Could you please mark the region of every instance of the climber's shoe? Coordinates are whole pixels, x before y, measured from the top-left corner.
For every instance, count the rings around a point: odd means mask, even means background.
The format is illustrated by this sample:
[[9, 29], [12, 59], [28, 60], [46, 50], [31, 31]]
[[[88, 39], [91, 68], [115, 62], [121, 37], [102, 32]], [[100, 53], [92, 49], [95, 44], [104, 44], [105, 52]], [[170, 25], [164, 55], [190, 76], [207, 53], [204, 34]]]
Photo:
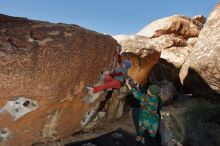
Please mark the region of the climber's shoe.
[[93, 87], [91, 87], [87, 86], [86, 89], [93, 91]]
[[143, 139], [142, 138], [141, 136], [137, 136], [135, 140], [138, 142], [139, 142]]
[[98, 88], [94, 87], [90, 87], [89, 86], [85, 87], [90, 91], [92, 91], [95, 95], [98, 91]]
[[141, 138], [141, 141], [140, 141], [142, 145], [145, 145], [145, 138]]
[[112, 91], [114, 89], [112, 88], [108, 88], [107, 91]]

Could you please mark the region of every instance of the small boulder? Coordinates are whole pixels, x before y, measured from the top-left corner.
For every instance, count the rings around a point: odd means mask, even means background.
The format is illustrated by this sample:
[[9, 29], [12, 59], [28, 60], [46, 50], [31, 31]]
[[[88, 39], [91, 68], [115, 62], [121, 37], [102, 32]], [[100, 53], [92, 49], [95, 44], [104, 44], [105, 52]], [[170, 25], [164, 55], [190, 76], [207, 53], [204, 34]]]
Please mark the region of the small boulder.
[[206, 17], [205, 17], [202, 15], [196, 15], [198, 16], [194, 16], [193, 19], [200, 22], [200, 23], [205, 24], [206, 22]]
[[160, 95], [162, 100], [163, 105], [169, 105], [171, 102], [172, 104], [172, 102], [174, 98], [177, 94], [176, 88], [175, 87], [173, 83], [167, 80], [164, 80], [158, 83], [159, 87], [160, 85], [161, 91]]

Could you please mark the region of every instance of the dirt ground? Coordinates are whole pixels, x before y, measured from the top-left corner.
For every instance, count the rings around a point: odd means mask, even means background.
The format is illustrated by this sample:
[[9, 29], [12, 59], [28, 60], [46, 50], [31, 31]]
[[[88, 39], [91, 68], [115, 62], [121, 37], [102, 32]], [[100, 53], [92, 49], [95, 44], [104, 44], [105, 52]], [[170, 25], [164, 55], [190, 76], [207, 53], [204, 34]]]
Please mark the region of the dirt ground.
[[140, 145], [135, 141], [135, 136], [132, 134], [122, 129], [118, 129], [118, 130], [111, 132], [96, 138], [88, 140], [67, 144], [64, 146], [118, 146], [136, 146]]
[[[104, 126], [99, 127], [89, 132], [79, 132], [69, 137], [61, 139], [60, 140], [48, 143], [36, 143], [31, 146], [62, 146], [66, 145], [71, 146], [70, 144], [73, 143], [77, 143], [77, 145], [84, 145], [79, 142], [84, 142], [87, 140], [91, 140], [97, 138], [101, 136], [104, 136], [104, 139], [110, 135], [109, 140], [109, 141], [113, 141], [111, 138], [111, 134], [117, 133], [121, 133], [124, 137], [122, 139], [126, 138], [130, 140], [129, 141], [134, 142], [135, 136], [135, 129], [132, 118], [129, 112], [129, 110], [127, 107], [125, 110], [125, 113], [121, 118], [116, 121], [112, 123], [107, 126], [106, 125]], [[112, 138], [116, 140], [115, 142], [117, 142], [117, 138]], [[91, 145], [92, 146], [99, 146], [100, 145]], [[108, 134], [107, 135], [107, 136], [104, 135]], [[83, 146], [87, 146], [87, 145], [85, 145]], [[103, 146], [101, 144], [100, 146]], [[131, 145], [130, 145], [128, 146], [133, 146]], [[74, 145], [73, 146], [77, 146], [75, 145]], [[107, 146], [106, 144], [105, 146]], [[111, 146], [113, 146], [112, 144]], [[89, 145], [88, 146], [91, 146]]]
[[119, 119], [116, 121], [111, 123], [111, 124], [99, 127], [91, 131], [87, 132], [79, 132], [69, 137], [58, 140], [53, 142], [45, 143], [36, 143], [31, 146], [138, 146], [143, 144], [138, 143], [135, 141], [136, 135], [135, 129], [131, 115], [129, 111], [129, 107], [125, 107], [123, 116]]

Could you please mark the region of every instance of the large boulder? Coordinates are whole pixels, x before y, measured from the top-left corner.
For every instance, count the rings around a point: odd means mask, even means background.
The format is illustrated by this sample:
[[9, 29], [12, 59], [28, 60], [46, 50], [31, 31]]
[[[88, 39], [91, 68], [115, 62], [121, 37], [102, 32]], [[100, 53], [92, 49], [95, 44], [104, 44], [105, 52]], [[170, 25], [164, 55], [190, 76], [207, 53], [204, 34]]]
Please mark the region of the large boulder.
[[135, 39], [135, 35], [114, 35], [113, 38], [115, 39], [119, 42], [124, 41], [130, 39]]
[[[173, 89], [174, 85], [177, 86], [181, 85], [179, 77], [179, 73], [182, 66], [186, 60], [193, 48], [197, 40], [197, 36], [203, 27], [204, 19], [206, 19], [202, 16], [197, 16], [193, 18], [188, 17], [184, 16], [176, 15], [157, 20], [148, 25], [143, 29], [135, 35], [119, 35], [113, 36], [118, 42], [122, 47], [122, 53], [127, 54], [132, 62], [132, 68], [130, 69], [128, 74], [134, 78], [138, 83], [146, 85], [148, 83], [157, 83], [161, 82], [162, 88], [167, 91], [172, 91], [172, 93], [168, 94], [164, 92], [163, 96], [164, 104], [170, 104], [176, 94], [176, 89]], [[171, 84], [164, 84], [162, 80], [166, 80]], [[166, 89], [169, 88], [169, 90]]]
[[[205, 20], [205, 16], [196, 16], [192, 18], [185, 16], [177, 15], [164, 18], [155, 21], [151, 23], [145, 27], [135, 35], [119, 35], [113, 36], [123, 47], [124, 49], [127, 44], [127, 49], [136, 54], [140, 54], [140, 50], [144, 50], [143, 43], [147, 46], [157, 46], [157, 50], [160, 50], [161, 52], [160, 58], [157, 64], [151, 68], [151, 72], [146, 74], [150, 74], [148, 80], [150, 83], [158, 82], [164, 80], [168, 80], [172, 82], [176, 85], [180, 85], [179, 73], [182, 66], [186, 60], [193, 48], [197, 40], [197, 36], [203, 27], [203, 24]], [[135, 72], [133, 67], [130, 72]], [[142, 78], [140, 73], [138, 78]], [[132, 59], [133, 58], [138, 57], [133, 55]], [[146, 75], [143, 79], [146, 81]], [[153, 60], [156, 56], [152, 56]], [[133, 42], [133, 45], [129, 45]], [[145, 39], [143, 42], [143, 38]], [[137, 66], [134, 68], [138, 68]], [[134, 59], [137, 60], [139, 59]]]
[[202, 30], [199, 35], [198, 40], [192, 52], [185, 63], [184, 64], [181, 70], [180, 75], [181, 81], [185, 87], [188, 87], [188, 89], [192, 89], [195, 91], [202, 92], [206, 92], [209, 88], [210, 90], [208, 91], [214, 91], [218, 93], [220, 93], [220, 33], [219, 35], [220, 29], [220, 4], [219, 2], [209, 16], [207, 22]]
[[172, 33], [176, 35], [184, 36], [185, 39], [192, 37], [197, 37], [202, 28], [203, 24], [198, 21], [197, 19], [193, 19], [189, 17], [185, 16], [177, 15], [173, 15], [175, 16], [166, 17], [153, 22], [148, 25], [138, 32], [137, 35], [145, 36], [151, 38], [157, 37], [162, 35], [165, 34], [170, 34]]
[[171, 81], [176, 85], [180, 85], [179, 74], [180, 69], [186, 60], [193, 48], [197, 40], [197, 36], [203, 27], [203, 23], [202, 18], [205, 19], [204, 16], [199, 16], [192, 18], [185, 16], [177, 15], [164, 18], [155, 21], [145, 27], [136, 34], [138, 35], [145, 36], [149, 38], [153, 41], [160, 45], [161, 53], [160, 59], [158, 63], [154, 67], [151, 72], [149, 76], [149, 82], [157, 82], [163, 80], [167, 80]]
[[68, 136], [81, 129], [80, 123], [91, 105], [82, 101], [87, 93], [86, 86], [93, 84], [98, 81], [99, 73], [109, 67], [114, 51], [117, 46], [117, 42], [112, 37], [82, 28], [76, 25], [56, 24], [45, 22], [33, 21], [23, 18], [11, 17], [0, 14], [0, 94], [0, 139], [1, 145], [21, 145], [19, 146], [29, 145], [35, 142], [42, 141], [53, 140]]

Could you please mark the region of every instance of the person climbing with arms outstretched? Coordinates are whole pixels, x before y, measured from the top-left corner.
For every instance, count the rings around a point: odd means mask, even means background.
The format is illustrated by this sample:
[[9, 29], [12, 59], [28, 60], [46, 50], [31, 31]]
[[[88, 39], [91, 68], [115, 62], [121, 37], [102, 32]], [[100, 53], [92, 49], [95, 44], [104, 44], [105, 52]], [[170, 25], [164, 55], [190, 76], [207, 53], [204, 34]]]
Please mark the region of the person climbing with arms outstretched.
[[91, 87], [87, 87], [87, 89], [90, 89], [94, 92], [92, 93], [96, 93], [103, 90], [107, 89], [114, 88], [118, 89], [119, 88], [124, 84], [125, 80], [125, 79], [127, 76], [128, 69], [131, 67], [131, 62], [127, 59], [123, 61], [121, 61], [121, 58], [119, 54], [116, 54], [118, 59], [117, 59], [119, 63], [119, 66], [111, 73], [105, 76], [105, 79], [104, 84], [103, 84], [99, 86]]
[[[90, 112], [88, 120], [85, 120], [84, 124], [82, 125], [87, 125], [97, 117], [99, 117], [99, 114], [96, 113], [106, 113], [107, 107], [106, 109], [106, 104], [109, 99], [111, 98], [113, 91], [114, 90], [108, 90], [107, 92], [101, 93], [101, 97], [99, 94], [95, 94], [98, 92], [106, 89], [110, 89], [115, 88], [117, 89], [121, 87], [124, 83], [125, 79], [127, 76], [128, 69], [131, 67], [131, 63], [127, 58], [125, 61], [121, 61], [120, 50], [120, 46], [118, 46], [116, 50], [115, 56], [112, 64], [111, 73], [104, 76], [104, 84], [100, 85], [101, 86], [89, 87], [85, 87], [90, 90], [89, 93], [90, 98], [92, 94], [92, 96], [98, 95], [99, 100], [101, 100], [100, 104], [99, 105], [94, 111], [95, 112]], [[119, 64], [118, 68], [115, 69], [115, 67], [118, 62]], [[103, 79], [103, 75], [106, 73], [102, 72], [102, 81]], [[100, 120], [103, 118], [97, 118]], [[96, 122], [97, 124], [97, 119]]]
[[147, 93], [145, 93], [136, 87], [132, 87], [130, 84], [128, 78], [126, 81], [126, 85], [128, 86], [129, 90], [132, 90], [133, 94], [136, 99], [140, 100], [141, 104], [141, 109], [139, 119], [139, 125], [140, 129], [139, 130], [139, 134], [141, 137], [141, 142], [143, 143], [147, 142], [148, 145], [152, 145], [152, 146], [156, 145], [155, 137], [159, 126], [159, 116], [158, 111], [159, 101], [160, 87], [156, 85], [150, 85], [148, 88]]

